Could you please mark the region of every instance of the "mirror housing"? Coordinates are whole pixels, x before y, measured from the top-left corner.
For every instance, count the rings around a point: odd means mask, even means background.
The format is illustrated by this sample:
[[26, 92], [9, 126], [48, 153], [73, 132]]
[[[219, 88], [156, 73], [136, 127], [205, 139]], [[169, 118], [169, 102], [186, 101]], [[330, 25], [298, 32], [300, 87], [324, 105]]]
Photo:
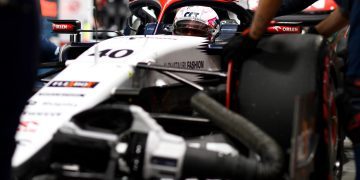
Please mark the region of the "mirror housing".
[[79, 42], [81, 41], [81, 37], [80, 33], [81, 29], [81, 22], [78, 20], [50, 20], [51, 23], [52, 21], [52, 32], [55, 33], [66, 34], [70, 34], [70, 42]]

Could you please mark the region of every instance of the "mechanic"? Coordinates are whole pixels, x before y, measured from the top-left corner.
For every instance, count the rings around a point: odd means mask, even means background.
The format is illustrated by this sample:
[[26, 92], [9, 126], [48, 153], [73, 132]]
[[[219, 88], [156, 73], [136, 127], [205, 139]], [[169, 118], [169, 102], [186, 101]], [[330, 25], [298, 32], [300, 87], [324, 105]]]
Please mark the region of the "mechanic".
[[0, 34], [2, 35], [0, 47], [2, 61], [0, 75], [2, 78], [1, 84], [2, 82], [0, 97], [1, 101], [0, 124], [0, 180], [6, 180], [10, 179], [11, 173], [11, 160], [15, 146], [15, 141], [14, 136], [19, 123], [19, 117], [22, 112], [27, 100], [31, 95], [33, 83], [35, 78], [36, 60], [38, 55], [39, 45], [39, 32], [40, 28], [39, 21], [38, 0], [2, 0], [0, 3], [0, 23], [1, 21]]
[[219, 18], [216, 12], [212, 8], [203, 6], [187, 6], [179, 9], [175, 17], [173, 25], [174, 25], [173, 34], [178, 35], [194, 36], [207, 37], [212, 37], [218, 29], [219, 25]]
[[41, 62], [58, 62], [59, 60], [59, 53], [60, 47], [59, 47], [52, 42], [43, 35], [41, 35], [40, 40], [40, 55], [39, 57]]
[[[356, 169], [356, 179], [360, 180], [360, 171], [358, 170], [360, 167], [360, 20], [360, 1], [356, 0], [337, 0], [336, 2], [340, 7], [335, 10], [330, 16], [311, 29], [311, 33], [317, 33], [328, 36], [348, 24], [350, 24], [350, 32], [348, 42], [348, 60], [345, 71], [345, 111], [346, 115], [345, 130], [348, 136], [352, 141], [354, 150]], [[269, 23], [277, 13], [283, 0], [260, 0], [259, 5], [255, 13], [250, 29], [246, 31], [241, 35], [234, 37], [224, 48], [224, 56], [236, 60], [249, 57], [253, 53], [258, 41], [264, 33]]]

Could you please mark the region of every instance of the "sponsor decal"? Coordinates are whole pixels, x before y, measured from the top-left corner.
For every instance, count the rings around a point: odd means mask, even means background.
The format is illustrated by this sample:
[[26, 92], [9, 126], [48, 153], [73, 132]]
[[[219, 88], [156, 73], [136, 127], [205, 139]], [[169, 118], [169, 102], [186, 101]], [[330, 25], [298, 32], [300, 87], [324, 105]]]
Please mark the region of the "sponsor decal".
[[27, 112], [25, 111], [21, 114], [23, 115], [38, 116], [45, 116], [56, 117], [61, 115], [61, 113], [59, 112]]
[[66, 102], [43, 102], [42, 105], [47, 106], [56, 106], [60, 107], [59, 106], [63, 107], [64, 106], [73, 107], [77, 107], [77, 104]]
[[53, 81], [47, 86], [50, 87], [56, 87], [73, 88], [94, 88], [98, 83], [99, 82], [82, 81]]
[[271, 26], [267, 28], [267, 32], [270, 33], [300, 33], [301, 31], [301, 27], [299, 26]]
[[78, 29], [82, 28], [81, 27], [80, 21], [72, 20], [54, 20], [52, 26], [52, 31], [56, 33], [67, 33], [74, 34], [78, 33]]
[[156, 39], [165, 40], [177, 40], [180, 39], [175, 37], [171, 37], [157, 36], [153, 36], [151, 37], [148, 36], [144, 37], [139, 37], [142, 38]]
[[67, 31], [71, 31], [74, 30], [74, 25], [72, 24], [52, 24], [52, 27], [54, 31], [65, 31], [63, 30]]
[[42, 96], [54, 96], [69, 97], [82, 97], [86, 96], [84, 94], [70, 93], [40, 93], [37, 95]]
[[200, 13], [194, 12], [186, 12], [185, 14], [184, 12], [184, 17], [192, 17], [197, 18]]
[[39, 102], [31, 100], [29, 100], [27, 105], [38, 105], [40, 104], [46, 106], [60, 106], [65, 107], [63, 106], [73, 107], [77, 107], [78, 105], [73, 103], [67, 102]]
[[30, 99], [27, 103], [27, 105], [33, 105], [37, 104], [37, 101], [31, 100]]
[[218, 21], [216, 17], [209, 19], [208, 22], [209, 25], [214, 28], [215, 27], [216, 27], [218, 23], [216, 22]]
[[180, 62], [170, 62], [164, 63], [164, 66], [169, 67], [175, 68], [190, 69], [203, 69], [204, 67], [204, 61], [184, 61]]
[[39, 122], [33, 121], [20, 121], [17, 131], [26, 132], [36, 132], [36, 130], [39, 124], [37, 123]]
[[273, 29], [277, 32], [279, 32], [281, 29], [281, 27], [279, 26], [274, 26]]

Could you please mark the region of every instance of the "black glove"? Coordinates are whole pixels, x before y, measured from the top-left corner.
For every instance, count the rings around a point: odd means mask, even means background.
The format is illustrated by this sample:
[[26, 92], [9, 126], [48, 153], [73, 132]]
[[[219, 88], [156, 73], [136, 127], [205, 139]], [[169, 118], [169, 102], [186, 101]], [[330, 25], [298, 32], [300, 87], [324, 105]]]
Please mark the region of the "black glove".
[[241, 60], [249, 58], [251, 55], [255, 53], [257, 44], [258, 44], [258, 41], [253, 39], [247, 34], [245, 35], [238, 35], [234, 37], [224, 46], [223, 50], [223, 54], [226, 61], [230, 59], [237, 60]]
[[316, 35], [320, 34], [316, 28], [314, 27], [316, 26], [310, 26], [308, 30], [305, 32], [308, 34], [316, 34]]

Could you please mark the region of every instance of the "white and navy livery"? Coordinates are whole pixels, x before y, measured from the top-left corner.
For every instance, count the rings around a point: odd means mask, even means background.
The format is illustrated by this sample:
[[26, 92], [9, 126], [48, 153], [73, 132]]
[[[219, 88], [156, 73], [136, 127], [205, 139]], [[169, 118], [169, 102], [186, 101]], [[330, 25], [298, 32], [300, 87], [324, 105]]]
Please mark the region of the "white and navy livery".
[[[153, 86], [163, 86], [177, 82], [154, 71], [146, 71], [139, 74], [136, 68], [137, 64], [142, 63], [151, 64], [166, 67], [216, 72], [221, 70], [220, 65], [220, 56], [216, 55], [209, 55], [201, 49], [203, 45], [206, 45], [207, 39], [202, 37], [180, 36], [150, 35], [152, 36], [140, 36], [118, 37], [103, 41], [90, 48], [77, 58], [67, 62], [68, 66], [44, 87], [31, 97], [21, 117], [21, 121], [16, 138], [18, 143], [13, 160], [13, 166], [16, 167], [23, 164], [49, 142], [56, 131], [75, 114], [92, 107], [110, 97], [113, 91], [117, 89], [129, 89]], [[190, 80], [195, 81], [200, 79], [195, 75], [186, 75], [185, 77]], [[99, 53], [95, 53], [97, 48]]]

